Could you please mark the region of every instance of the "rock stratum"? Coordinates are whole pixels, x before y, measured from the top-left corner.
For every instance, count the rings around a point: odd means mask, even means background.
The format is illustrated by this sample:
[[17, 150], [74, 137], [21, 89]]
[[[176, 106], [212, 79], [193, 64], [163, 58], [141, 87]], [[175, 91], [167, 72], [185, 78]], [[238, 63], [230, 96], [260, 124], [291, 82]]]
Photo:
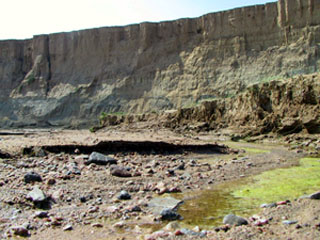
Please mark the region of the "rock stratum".
[[246, 87], [256, 83], [318, 72], [320, 65], [319, 49], [320, 45], [320, 0], [280, 0], [277, 2], [208, 14], [198, 18], [156, 23], [144, 23], [120, 27], [109, 27], [71, 32], [36, 36], [32, 39], [0, 41], [0, 123], [0, 127], [92, 125], [101, 112], [118, 112], [139, 113], [186, 107], [204, 100], [228, 97], [243, 91]]

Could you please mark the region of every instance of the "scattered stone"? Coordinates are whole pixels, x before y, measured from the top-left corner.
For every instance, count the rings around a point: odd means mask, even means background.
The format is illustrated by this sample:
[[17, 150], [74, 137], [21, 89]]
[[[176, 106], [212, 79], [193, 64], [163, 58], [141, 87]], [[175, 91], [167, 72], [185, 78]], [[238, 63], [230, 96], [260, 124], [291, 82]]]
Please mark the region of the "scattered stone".
[[119, 221], [121, 222], [118, 222], [114, 224], [113, 225], [114, 228], [122, 228], [126, 225], [124, 221]]
[[164, 230], [171, 231], [173, 231], [181, 228], [180, 224], [177, 222], [171, 222], [167, 224], [164, 228]]
[[127, 200], [131, 199], [131, 195], [127, 192], [128, 191], [122, 190], [119, 195], [118, 198], [120, 200]]
[[40, 203], [46, 201], [47, 199], [46, 195], [45, 195], [41, 189], [37, 186], [35, 186], [32, 191], [28, 193], [27, 198], [29, 199], [35, 203]]
[[225, 224], [233, 225], [237, 226], [246, 225], [248, 224], [248, 221], [245, 219], [241, 217], [237, 216], [233, 214], [229, 214], [224, 217], [223, 222]]
[[196, 237], [200, 237], [201, 238], [206, 237], [207, 234], [206, 231], [197, 232], [187, 229], [184, 228], [184, 229], [179, 230], [184, 234], [182, 235], [184, 235]]
[[169, 233], [162, 230], [159, 231], [155, 232], [149, 235], [145, 236], [145, 240], [156, 240], [161, 238], [165, 238], [171, 235]]
[[104, 226], [100, 223], [93, 223], [91, 226], [94, 227], [101, 228]]
[[261, 226], [265, 225], [269, 223], [269, 220], [267, 219], [256, 219], [258, 220], [254, 221], [253, 225], [257, 226]]
[[140, 206], [136, 205], [132, 206], [129, 206], [127, 210], [130, 212], [141, 212], [142, 210]]
[[92, 152], [90, 156], [89, 155], [89, 159], [84, 162], [84, 164], [89, 165], [93, 163], [97, 165], [106, 165], [117, 164], [117, 160], [115, 159], [100, 153], [96, 152]]
[[13, 226], [15, 227], [11, 227], [11, 229], [14, 235], [25, 237], [28, 237], [30, 234], [28, 230], [25, 226]]
[[114, 165], [110, 167], [110, 172], [112, 176], [123, 177], [132, 177], [132, 175], [128, 169], [124, 167]]
[[183, 162], [175, 169], [180, 170], [185, 170], [185, 163]]
[[281, 205], [286, 205], [291, 202], [288, 200], [285, 201], [281, 201], [276, 203], [276, 205], [280, 206]]
[[119, 209], [119, 208], [115, 206], [110, 206], [108, 207], [107, 207], [105, 211], [108, 213], [114, 213], [120, 210]]
[[268, 204], [264, 203], [266, 204], [261, 204], [260, 207], [263, 208], [272, 208], [277, 206], [277, 204], [276, 203], [272, 203]]
[[38, 218], [47, 218], [48, 216], [48, 212], [46, 211], [39, 211], [35, 212], [34, 216]]
[[175, 211], [171, 209], [165, 208], [167, 209], [163, 209], [160, 213], [161, 216], [161, 220], [166, 220], [170, 221], [181, 220], [182, 218], [182, 216]]
[[33, 172], [28, 172], [30, 173], [26, 173], [24, 176], [24, 179], [25, 183], [40, 182], [42, 182], [42, 180], [41, 176], [37, 173]]
[[290, 225], [298, 223], [298, 221], [292, 220], [284, 220], [282, 223], [285, 225]]
[[69, 231], [73, 230], [73, 226], [70, 224], [66, 225], [63, 229], [63, 231]]
[[57, 181], [53, 178], [51, 178], [47, 180], [47, 185], [54, 185], [56, 182]]
[[185, 234], [180, 230], [176, 230], [174, 233], [175, 236], [181, 236]]
[[79, 168], [78, 167], [77, 163], [75, 162], [71, 163], [68, 165], [69, 172], [68, 170], [68, 174], [69, 173], [68, 175], [72, 174], [79, 175], [81, 175], [81, 172]]
[[320, 191], [315, 193], [314, 193], [310, 195], [309, 196], [310, 199], [318, 199], [316, 200], [320, 199]]

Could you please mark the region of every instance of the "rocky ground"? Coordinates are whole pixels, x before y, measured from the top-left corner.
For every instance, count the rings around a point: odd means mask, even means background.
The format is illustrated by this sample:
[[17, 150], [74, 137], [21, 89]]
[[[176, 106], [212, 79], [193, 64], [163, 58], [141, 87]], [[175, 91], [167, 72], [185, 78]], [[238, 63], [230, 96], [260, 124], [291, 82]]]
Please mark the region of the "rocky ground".
[[[175, 210], [180, 203], [167, 198], [178, 192], [186, 193], [192, 191], [198, 191], [220, 183], [252, 175], [270, 169], [295, 165], [301, 156], [319, 153], [320, 143], [316, 135], [293, 135], [286, 138], [277, 138], [271, 135], [255, 139], [259, 144], [244, 142], [225, 142], [231, 137], [226, 134], [202, 133], [191, 133], [177, 134], [165, 129], [154, 130], [145, 126], [127, 129], [118, 127], [103, 129], [93, 134], [86, 130], [79, 131], [37, 130], [6, 132], [0, 132], [0, 148], [2, 153], [0, 161], [0, 231], [1, 239], [24, 237], [31, 239], [182, 239], [190, 238], [219, 239], [316, 239], [320, 237], [319, 200], [307, 198], [283, 202], [268, 206], [246, 221], [249, 225], [241, 226], [232, 226], [232, 222], [227, 221], [223, 224], [206, 229], [195, 228], [185, 229], [179, 223], [180, 216]], [[153, 149], [122, 151], [101, 154], [95, 153], [95, 147], [85, 149], [80, 146], [97, 146], [101, 141], [124, 140], [130, 142], [150, 141], [155, 143]], [[169, 149], [157, 149], [159, 141], [180, 146], [211, 144], [226, 153], [224, 154], [207, 150], [196, 151], [191, 148], [173, 152]], [[246, 148], [268, 149], [268, 152], [253, 154], [245, 151]], [[57, 146], [65, 152], [51, 152], [43, 145]], [[154, 205], [163, 195], [167, 199], [160, 208]], [[75, 146], [74, 148], [61, 148], [62, 145]]]

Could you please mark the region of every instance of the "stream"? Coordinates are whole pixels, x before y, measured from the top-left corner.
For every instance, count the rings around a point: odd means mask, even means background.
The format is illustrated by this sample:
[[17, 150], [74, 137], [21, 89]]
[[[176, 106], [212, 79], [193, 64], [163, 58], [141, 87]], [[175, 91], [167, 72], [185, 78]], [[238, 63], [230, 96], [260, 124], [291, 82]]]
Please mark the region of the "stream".
[[[293, 200], [302, 196], [320, 190], [320, 158], [301, 158], [298, 166], [269, 170], [257, 175], [243, 178], [215, 185], [209, 189], [193, 192], [178, 194], [174, 197], [184, 200], [184, 204], [181, 205], [178, 211], [185, 219], [180, 223], [187, 227], [198, 226], [204, 228], [221, 225], [224, 216], [231, 213], [241, 216], [246, 217], [259, 213], [261, 204], [270, 203], [287, 200]], [[257, 154], [259, 154], [259, 150], [256, 150]]]

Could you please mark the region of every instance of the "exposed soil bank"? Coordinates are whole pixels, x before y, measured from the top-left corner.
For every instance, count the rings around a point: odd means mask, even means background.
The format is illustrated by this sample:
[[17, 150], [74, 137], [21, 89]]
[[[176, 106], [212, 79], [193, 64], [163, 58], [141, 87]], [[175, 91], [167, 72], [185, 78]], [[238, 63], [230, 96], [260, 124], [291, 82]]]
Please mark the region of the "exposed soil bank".
[[316, 134], [320, 132], [320, 74], [314, 74], [312, 75], [304, 75], [281, 81], [280, 80], [267, 82], [250, 86], [241, 94], [228, 98], [205, 101], [196, 106], [159, 114], [131, 115], [123, 116], [107, 115], [100, 119], [102, 126], [109, 126], [121, 124], [130, 124], [138, 122], [149, 122], [155, 126], [164, 126], [179, 132], [195, 131], [194, 132], [215, 130], [220, 131], [224, 129], [230, 130], [234, 135], [234, 139], [258, 136], [262, 134], [275, 133], [279, 135], [286, 135], [298, 133]]

